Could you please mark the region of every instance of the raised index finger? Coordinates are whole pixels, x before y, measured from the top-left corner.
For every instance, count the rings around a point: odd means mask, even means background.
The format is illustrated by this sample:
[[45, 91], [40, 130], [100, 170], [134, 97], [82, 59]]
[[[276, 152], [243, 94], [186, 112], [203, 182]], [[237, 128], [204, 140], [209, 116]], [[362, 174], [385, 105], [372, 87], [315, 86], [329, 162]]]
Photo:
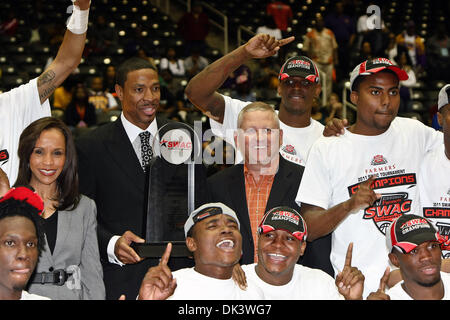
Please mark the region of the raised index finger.
[[351, 267], [352, 258], [353, 242], [351, 242], [348, 247], [346, 255], [344, 267], [349, 266], [347, 267]]
[[168, 261], [169, 260], [172, 248], [172, 244], [170, 243], [168, 243], [165, 251], [160, 261], [159, 265], [167, 265]]
[[383, 275], [383, 276], [380, 281], [379, 291], [383, 292], [383, 293], [385, 292], [385, 288], [387, 284], [389, 277], [390, 272], [390, 268], [388, 266]]
[[278, 40], [278, 44], [280, 47], [285, 45], [293, 41], [295, 38], [296, 37], [293, 36], [283, 39]]
[[373, 183], [376, 177], [375, 175], [371, 175], [366, 181], [362, 182], [361, 186], [364, 186], [362, 185], [369, 187], [371, 189], [373, 189]]

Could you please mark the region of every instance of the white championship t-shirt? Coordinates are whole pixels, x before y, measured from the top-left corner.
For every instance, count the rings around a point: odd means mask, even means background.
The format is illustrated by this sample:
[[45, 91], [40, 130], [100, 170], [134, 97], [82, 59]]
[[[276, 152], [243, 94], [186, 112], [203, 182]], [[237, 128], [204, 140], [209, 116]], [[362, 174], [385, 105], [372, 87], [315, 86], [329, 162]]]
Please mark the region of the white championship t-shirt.
[[[300, 165], [305, 166], [309, 151], [314, 142], [323, 135], [324, 126], [319, 122], [311, 118], [311, 122], [309, 126], [304, 128], [296, 128], [288, 126], [280, 121], [280, 127], [283, 131], [283, 144], [280, 150], [281, 155], [287, 160]], [[230, 144], [235, 148], [234, 137], [237, 127], [237, 121], [239, 113], [245, 106], [252, 102], [242, 101], [237, 99], [233, 99], [227, 96], [223, 96], [225, 103], [225, 108], [223, 124], [222, 124], [210, 118], [210, 123], [212, 131], [215, 135], [220, 137]], [[235, 164], [242, 162], [243, 158], [240, 152], [236, 150]]]
[[192, 268], [184, 268], [171, 273], [178, 283], [173, 295], [168, 298], [168, 300], [255, 300], [264, 299], [264, 296], [262, 292], [251, 280], [247, 282], [248, 286], [245, 291], [240, 289], [233, 279], [218, 279], [206, 276], [199, 273]]
[[[393, 287], [387, 290], [386, 291], [385, 293], [390, 296], [391, 301], [392, 300], [413, 300], [411, 296], [409, 296], [403, 288], [402, 286], [403, 282], [403, 279], [402, 281], [398, 283]], [[449, 273], [441, 272], [441, 278], [443, 282], [444, 286], [444, 295], [442, 299], [443, 300], [450, 300], [450, 275]]]
[[297, 264], [295, 266], [292, 279], [288, 284], [280, 286], [271, 285], [260, 279], [256, 273], [255, 268], [256, 264], [250, 264], [241, 266], [245, 273], [248, 281], [249, 280], [253, 281], [263, 292], [265, 299], [272, 300], [343, 300], [344, 298], [338, 291], [333, 278], [326, 273], [318, 269], [314, 269]]
[[19, 159], [17, 153], [20, 136], [23, 130], [32, 122], [40, 118], [51, 115], [48, 99], [41, 105], [37, 86], [37, 77], [26, 84], [22, 85], [7, 92], [0, 94], [0, 168], [5, 171], [9, 179], [10, 185], [14, 184], [18, 175]]
[[[448, 241], [450, 233], [450, 161], [445, 154], [445, 147], [442, 143], [440, 147], [432, 151], [425, 156], [419, 175], [419, 182], [418, 184], [423, 216], [431, 220], [441, 235]], [[442, 252], [443, 258], [450, 258], [450, 247], [446, 244], [442, 246]]]
[[352, 264], [358, 268], [365, 275], [365, 285], [364, 296], [378, 289], [379, 282], [388, 264], [388, 255], [385, 237], [385, 231], [393, 219], [403, 214], [413, 213], [420, 214], [420, 206], [417, 198], [417, 175], [426, 152], [442, 144], [443, 138], [441, 133], [416, 120], [396, 117], [387, 131], [380, 135], [374, 136], [357, 135], [346, 130], [344, 135], [337, 137], [321, 137], [311, 149], [296, 199], [298, 204], [305, 203], [328, 209], [349, 199], [357, 190], [360, 183], [375, 174], [374, 191], [382, 196], [372, 206], [354, 213], [350, 213], [338, 226], [332, 234], [332, 246], [330, 259], [336, 273], [343, 268], [347, 249], [350, 242], [354, 243]]

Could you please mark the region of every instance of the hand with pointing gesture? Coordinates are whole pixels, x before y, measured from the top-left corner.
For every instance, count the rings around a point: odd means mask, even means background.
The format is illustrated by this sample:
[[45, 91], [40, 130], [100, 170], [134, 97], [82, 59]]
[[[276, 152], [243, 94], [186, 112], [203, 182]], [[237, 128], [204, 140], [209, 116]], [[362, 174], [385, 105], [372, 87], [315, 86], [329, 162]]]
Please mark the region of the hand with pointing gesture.
[[385, 291], [388, 281], [390, 273], [390, 269], [391, 268], [387, 267], [380, 281], [380, 285], [378, 290], [375, 292], [370, 293], [368, 297], [367, 296], [367, 300], [390, 300], [390, 296], [385, 293]]
[[335, 280], [336, 285], [340, 294], [344, 296], [346, 300], [355, 300], [362, 299], [362, 297], [364, 286], [364, 282], [365, 278], [361, 271], [355, 267], [351, 266], [352, 257], [353, 243], [350, 243], [348, 247], [343, 270], [339, 272]]
[[365, 181], [360, 184], [358, 189], [351, 197], [347, 202], [349, 208], [349, 212], [357, 212], [362, 209], [366, 208], [372, 205], [375, 201], [381, 197], [381, 194], [375, 193], [372, 185], [375, 179], [374, 174]]
[[348, 120], [346, 119], [342, 119], [334, 118], [327, 122], [327, 123], [322, 134], [326, 137], [334, 136], [338, 136], [344, 134], [345, 132], [345, 128], [348, 124]]
[[264, 58], [269, 57], [277, 53], [281, 46], [283, 46], [293, 41], [295, 39], [294, 35], [288, 38], [278, 40], [271, 36], [267, 34], [258, 34], [250, 39], [245, 45], [245, 49], [247, 54], [252, 58]]
[[116, 256], [122, 263], [127, 264], [134, 264], [139, 262], [143, 260], [133, 249], [130, 245], [134, 242], [141, 243], [145, 242], [145, 240], [139, 237], [130, 231], [126, 231], [117, 241], [115, 245], [114, 252]]
[[171, 271], [167, 264], [170, 257], [171, 252], [172, 248], [172, 244], [169, 242], [158, 266], [153, 267], [148, 270], [141, 284], [138, 300], [164, 300], [171, 296], [175, 290], [176, 286], [177, 286], [176, 279], [174, 279]]

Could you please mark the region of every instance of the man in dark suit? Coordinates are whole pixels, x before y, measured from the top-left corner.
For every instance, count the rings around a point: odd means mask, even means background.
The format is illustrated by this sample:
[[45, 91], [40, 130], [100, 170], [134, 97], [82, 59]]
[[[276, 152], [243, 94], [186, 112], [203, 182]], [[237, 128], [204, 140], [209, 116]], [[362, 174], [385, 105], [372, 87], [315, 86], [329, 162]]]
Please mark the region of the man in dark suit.
[[[209, 177], [207, 182], [210, 201], [221, 202], [235, 210], [241, 223], [241, 228], [243, 253], [240, 263], [245, 264], [256, 262], [256, 248], [257, 227], [265, 212], [277, 206], [288, 206], [296, 210], [300, 210], [295, 200], [299, 185], [303, 174], [304, 168], [285, 159], [278, 153], [282, 143], [283, 133], [280, 127], [277, 114], [271, 106], [261, 102], [254, 102], [243, 108], [238, 117], [238, 130], [235, 136], [235, 142], [244, 159], [244, 163], [237, 164]], [[319, 254], [321, 238], [316, 242], [309, 244], [304, 256], [298, 261], [309, 267], [319, 268], [333, 276], [333, 271], [327, 255]]]
[[160, 85], [157, 71], [147, 60], [132, 58], [123, 63], [117, 70], [115, 89], [122, 106], [122, 115], [114, 122], [108, 123], [81, 137], [76, 142], [79, 161], [80, 188], [82, 193], [94, 199], [97, 205], [98, 235], [99, 246], [104, 272], [104, 279], [107, 299], [117, 299], [124, 293], [128, 299], [136, 299], [141, 282], [148, 268], [159, 263], [157, 258], [142, 259], [132, 247], [132, 243], [144, 243], [147, 211], [148, 179], [148, 167], [152, 154], [151, 141], [154, 139], [147, 137], [158, 137], [158, 131], [166, 122], [156, 116], [160, 98]]

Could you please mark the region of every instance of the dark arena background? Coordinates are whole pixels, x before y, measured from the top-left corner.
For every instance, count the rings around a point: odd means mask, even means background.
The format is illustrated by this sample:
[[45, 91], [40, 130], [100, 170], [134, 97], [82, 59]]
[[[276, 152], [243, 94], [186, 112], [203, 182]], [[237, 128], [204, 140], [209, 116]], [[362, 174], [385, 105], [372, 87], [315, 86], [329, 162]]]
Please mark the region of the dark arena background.
[[[415, 80], [404, 84], [401, 89], [402, 100], [399, 115], [415, 118], [431, 126], [438, 127], [435, 117], [438, 90], [450, 80], [450, 54], [449, 25], [444, 22], [450, 11], [450, 2], [443, 0], [368, 1], [348, 0], [339, 1], [321, 0], [287, 0], [282, 2], [288, 7], [285, 22], [283, 16], [269, 15], [271, 1], [255, 0], [212, 0], [204, 2], [173, 0], [140, 1], [134, 0], [92, 0], [86, 46], [78, 69], [64, 82], [63, 87], [69, 92], [81, 81], [89, 91], [94, 78], [103, 77], [103, 89], [115, 96], [113, 81], [114, 69], [125, 59], [132, 56], [140, 56], [152, 61], [159, 70], [162, 87], [160, 112], [170, 118], [191, 124], [197, 120], [202, 121], [206, 130], [210, 123], [186, 98], [183, 92], [188, 80], [200, 70], [192, 69], [177, 70], [164, 67], [163, 62], [169, 51], [175, 52], [173, 60], [181, 64], [192, 54], [199, 54], [210, 63], [248, 40], [257, 32], [280, 30], [283, 37], [294, 35], [296, 40], [281, 49], [277, 57], [252, 61], [236, 70], [234, 78], [229, 78], [221, 88], [221, 92], [236, 98], [265, 101], [277, 107], [279, 100], [275, 90], [277, 82], [276, 76], [285, 58], [292, 55], [309, 54], [302, 49], [306, 34], [314, 28], [320, 19], [334, 33], [337, 43], [338, 64], [334, 65], [332, 77], [332, 93], [344, 106], [339, 116], [354, 121], [355, 111], [349, 100], [349, 72], [359, 63], [370, 57], [387, 57], [414, 73]], [[71, 12], [71, 2], [63, 0], [10, 0], [0, 2], [0, 91], [6, 91], [38, 76], [52, 60], [66, 30], [65, 24]], [[323, 122], [329, 113], [329, 92], [323, 91], [316, 104], [313, 117]], [[114, 119], [120, 113], [120, 103], [117, 98], [118, 108], [98, 114], [96, 123], [74, 132], [89, 130]], [[185, 14], [194, 12], [199, 5], [206, 22], [193, 28]], [[50, 99], [53, 115], [64, 119], [65, 105], [53, 95]], [[415, 57], [410, 56], [409, 46], [403, 35], [408, 32], [418, 37]], [[373, 24], [375, 29], [367, 31], [360, 19], [364, 14], [369, 17], [365, 24]]]

